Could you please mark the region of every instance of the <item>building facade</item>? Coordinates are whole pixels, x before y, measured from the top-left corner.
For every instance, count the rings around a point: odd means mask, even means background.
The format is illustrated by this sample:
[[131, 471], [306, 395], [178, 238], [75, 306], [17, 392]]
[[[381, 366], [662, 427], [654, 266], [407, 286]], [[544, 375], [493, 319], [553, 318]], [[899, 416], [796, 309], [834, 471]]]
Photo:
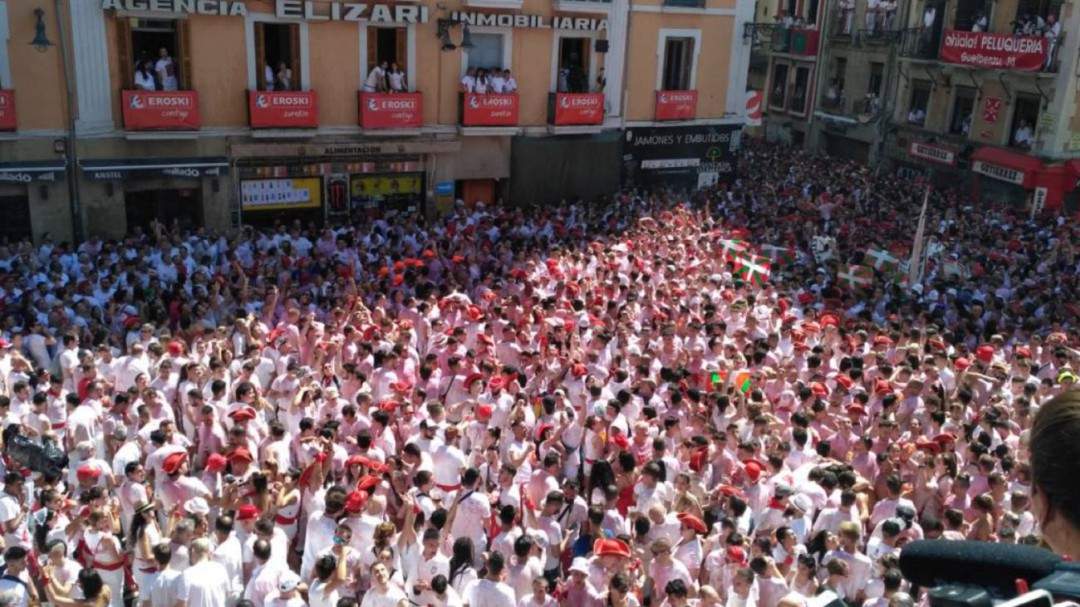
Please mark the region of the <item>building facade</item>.
[[[118, 236], [152, 221], [218, 228], [296, 219], [319, 222], [345, 216], [438, 212], [457, 200], [541, 204], [557, 196], [605, 194], [621, 183], [648, 186], [652, 177], [668, 174], [706, 181], [727, 176], [717, 149], [734, 150], [744, 111], [749, 45], [736, 33], [753, 15], [749, 0], [513, 0], [401, 1], [378, 4], [303, 0], [0, 0], [0, 205], [9, 219], [0, 236]], [[667, 142], [641, 163], [622, 153], [627, 141]], [[674, 166], [688, 144], [712, 141], [688, 166]]]

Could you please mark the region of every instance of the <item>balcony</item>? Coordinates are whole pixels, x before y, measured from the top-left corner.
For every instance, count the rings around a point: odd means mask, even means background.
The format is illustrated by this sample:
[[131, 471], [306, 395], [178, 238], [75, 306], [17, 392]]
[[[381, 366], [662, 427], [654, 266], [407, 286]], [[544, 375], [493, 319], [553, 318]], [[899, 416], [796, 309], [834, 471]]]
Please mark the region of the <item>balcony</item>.
[[490, 94], [460, 93], [458, 120], [460, 127], [517, 127], [519, 120], [519, 98], [517, 94]]
[[129, 131], [197, 131], [201, 126], [201, 121], [199, 105], [199, 94], [195, 91], [136, 91], [124, 90], [122, 94], [124, 128]]
[[366, 130], [407, 130], [418, 131], [423, 124], [423, 96], [420, 92], [404, 93], [373, 93], [359, 92], [359, 118], [360, 126]]
[[557, 127], [577, 127], [602, 125], [604, 117], [605, 95], [597, 93], [549, 93], [548, 124]]
[[705, 7], [706, 1], [704, 0], [664, 0], [662, 4], [666, 7], [681, 8], [688, 8], [697, 9]]
[[249, 91], [249, 125], [255, 129], [313, 129], [318, 126], [317, 97], [315, 92], [287, 91]]
[[0, 90], [0, 131], [16, 131], [17, 121], [15, 101], [15, 92], [12, 90]]
[[1011, 34], [952, 30], [944, 30], [940, 44], [940, 57], [943, 62], [956, 64], [978, 69], [986, 69], [1035, 72], [1056, 70], [1056, 51], [1061, 45], [1063, 36], [1051, 43], [1044, 36], [1020, 36]]
[[553, 5], [554, 9], [559, 12], [582, 13], [607, 13], [610, 9], [612, 4], [612, 0], [554, 0]]
[[679, 120], [693, 120], [696, 116], [697, 100], [698, 96], [696, 90], [675, 90], [671, 91], [657, 91], [655, 102], [655, 121]]

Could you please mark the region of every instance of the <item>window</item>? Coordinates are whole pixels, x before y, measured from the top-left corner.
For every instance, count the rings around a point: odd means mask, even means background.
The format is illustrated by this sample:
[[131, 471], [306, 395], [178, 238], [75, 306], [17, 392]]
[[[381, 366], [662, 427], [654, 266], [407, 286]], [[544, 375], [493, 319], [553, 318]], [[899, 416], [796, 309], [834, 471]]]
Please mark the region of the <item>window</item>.
[[931, 93], [931, 82], [923, 80], [912, 81], [907, 120], [909, 124], [920, 126], [924, 126]]
[[[380, 27], [368, 26], [366, 39], [367, 43], [366, 68], [365, 73], [369, 73], [376, 66], [385, 62], [390, 69], [395, 63], [398, 68], [404, 72], [408, 73], [407, 56], [407, 29], [399, 27]], [[476, 40], [475, 34], [472, 40]]]
[[799, 114], [804, 114], [806, 110], [806, 98], [810, 80], [810, 67], [796, 67], [793, 96], [790, 111]]
[[505, 63], [504, 50], [505, 35], [500, 33], [471, 33], [471, 39], [474, 46], [467, 51], [467, 68], [488, 69], [494, 68], [503, 69], [510, 67]]
[[816, 25], [816, 19], [819, 8], [819, 0], [809, 0], [806, 5], [805, 23], [809, 25]]
[[1040, 28], [1051, 15], [1057, 20], [1061, 12], [1062, 0], [1019, 0], [1013, 23], [1013, 33], [1028, 35], [1041, 35]]
[[8, 9], [6, 0], [0, 0], [0, 90], [13, 88], [10, 70], [10, 59], [7, 48], [9, 40], [8, 13]]
[[667, 37], [664, 43], [664, 60], [662, 82], [662, 90], [690, 90], [692, 86], [692, 74], [694, 59], [694, 38], [688, 37]]
[[951, 110], [949, 128], [948, 130], [950, 134], [965, 136], [969, 135], [973, 118], [973, 113], [975, 104], [976, 92], [975, 88], [959, 86], [956, 89]]
[[846, 67], [847, 63], [846, 58], [836, 57], [833, 61], [829, 83], [824, 95], [823, 105], [827, 110], [843, 112], [846, 104], [845, 81]]
[[163, 19], [117, 18], [118, 53], [123, 90], [137, 89], [142, 90], [182, 90], [191, 88], [191, 72], [189, 27], [187, 20]]
[[786, 104], [786, 100], [788, 73], [788, 65], [784, 64], [775, 64], [773, 72], [773, 84], [769, 101], [770, 106], [784, 108]]
[[575, 37], [560, 37], [559, 42], [559, 71], [557, 81], [557, 92], [587, 93], [589, 88], [589, 81], [591, 54], [591, 38]]
[[922, 58], [932, 58], [937, 56], [942, 34], [946, 3], [940, 0], [928, 0], [924, 3], [922, 18], [918, 28], [918, 34], [913, 55]]
[[1010, 137], [1010, 145], [1026, 150], [1032, 149], [1035, 142], [1035, 136], [1041, 105], [1041, 98], [1037, 95], [1020, 93], [1016, 97]]
[[953, 29], [965, 31], [989, 31], [989, 20], [992, 6], [988, 6], [985, 0], [959, 0], [957, 6], [955, 19]]
[[276, 90], [281, 91], [300, 90], [302, 81], [301, 62], [300, 24], [291, 23], [256, 22], [255, 27], [256, 75], [259, 90]]
[[879, 99], [882, 93], [882, 88], [884, 73], [884, 64], [879, 62], [872, 62], [870, 65], [870, 74], [867, 92], [872, 94]]

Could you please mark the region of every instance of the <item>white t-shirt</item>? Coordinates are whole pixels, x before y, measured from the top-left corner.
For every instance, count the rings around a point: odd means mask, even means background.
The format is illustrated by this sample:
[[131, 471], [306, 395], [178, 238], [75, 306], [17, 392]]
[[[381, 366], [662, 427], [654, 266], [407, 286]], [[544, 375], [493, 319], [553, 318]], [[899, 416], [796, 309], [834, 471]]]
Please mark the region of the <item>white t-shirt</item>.
[[5, 545], [9, 547], [17, 545], [29, 549], [32, 545], [25, 516], [14, 532], [6, 532], [6, 524], [19, 516], [21, 508], [17, 499], [6, 493], [0, 495], [0, 523], [4, 523], [5, 527], [4, 535]]
[[178, 580], [176, 588], [176, 601], [184, 601], [188, 607], [225, 607], [228, 596], [229, 582], [229, 575], [224, 566], [211, 560], [204, 560], [186, 569]]
[[493, 582], [487, 579], [480, 579], [466, 587], [462, 597], [465, 603], [471, 607], [515, 607], [516, 601], [513, 590], [506, 583]]
[[327, 593], [325, 590], [326, 583], [317, 579], [311, 583], [308, 594], [308, 603], [310, 607], [336, 607], [337, 603], [341, 597], [338, 587]]
[[360, 607], [401, 607], [408, 604], [408, 600], [404, 592], [400, 589], [394, 586], [389, 586], [384, 594], [379, 592], [373, 588], [365, 594], [361, 603]]
[[160, 572], [156, 577], [149, 592], [150, 597], [151, 607], [174, 607], [176, 602], [177, 589], [181, 572], [170, 568]]
[[379, 90], [382, 85], [385, 73], [381, 66], [376, 65], [371, 71], [366, 79], [364, 87], [369, 92], [374, 92]]

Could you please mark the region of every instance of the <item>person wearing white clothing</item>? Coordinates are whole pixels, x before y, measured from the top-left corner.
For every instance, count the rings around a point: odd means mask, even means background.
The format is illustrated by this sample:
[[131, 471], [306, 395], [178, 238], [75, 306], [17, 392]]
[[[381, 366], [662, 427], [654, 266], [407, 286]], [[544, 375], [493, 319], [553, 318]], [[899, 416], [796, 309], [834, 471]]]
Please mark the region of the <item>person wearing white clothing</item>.
[[402, 589], [390, 584], [390, 573], [385, 564], [377, 562], [371, 570], [372, 587], [363, 597], [360, 607], [407, 607], [410, 602]]
[[224, 566], [229, 576], [228, 602], [231, 606], [243, 594], [243, 566], [242, 545], [233, 531], [234, 523], [233, 517], [228, 515], [221, 515], [216, 519], [214, 537], [217, 545], [213, 553], [212, 560]]
[[150, 607], [175, 607], [176, 601], [176, 593], [181, 572], [169, 566], [172, 556], [172, 549], [168, 542], [158, 544], [153, 549], [153, 556], [160, 570], [153, 579], [148, 592], [150, 597], [149, 602]]
[[244, 590], [244, 598], [251, 601], [257, 607], [264, 607], [264, 602], [267, 596], [276, 591], [281, 575], [289, 569], [285, 558], [272, 557], [271, 543], [265, 539], [259, 539], [254, 542], [252, 550], [253, 560], [257, 563]]
[[499, 552], [494, 552], [489, 556], [487, 565], [488, 571], [486, 577], [473, 582], [465, 588], [462, 598], [466, 607], [515, 607], [517, 602], [513, 590], [506, 584], [501, 581], [505, 566], [504, 556]]
[[179, 578], [177, 583], [175, 607], [226, 607], [230, 588], [230, 577], [225, 567], [219, 563], [211, 560], [211, 546], [208, 538], [200, 538], [192, 541], [190, 548], [190, 557], [191, 565]]

